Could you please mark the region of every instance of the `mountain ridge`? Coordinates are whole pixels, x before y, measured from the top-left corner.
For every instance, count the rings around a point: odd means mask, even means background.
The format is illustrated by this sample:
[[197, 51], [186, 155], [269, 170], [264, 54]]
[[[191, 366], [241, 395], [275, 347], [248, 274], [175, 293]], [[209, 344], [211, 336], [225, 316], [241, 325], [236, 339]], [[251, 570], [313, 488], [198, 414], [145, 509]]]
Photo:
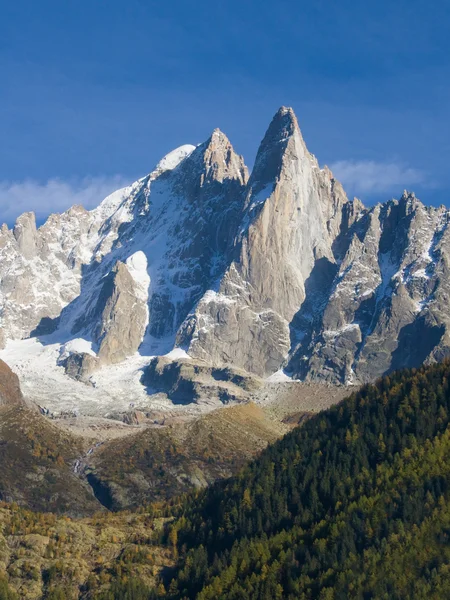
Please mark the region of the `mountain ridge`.
[[156, 356], [166, 355], [175, 349], [194, 365], [199, 361], [215, 367], [232, 366], [263, 378], [274, 377], [359, 385], [394, 369], [442, 359], [450, 352], [449, 321], [445, 308], [450, 292], [450, 253], [449, 212], [445, 207], [427, 208], [411, 193], [405, 192], [401, 198], [367, 208], [357, 199], [349, 200], [340, 182], [308, 152], [293, 110], [283, 106], [275, 115], [261, 143], [251, 174], [225, 134], [216, 129], [202, 145], [184, 145], [165, 156], [151, 174], [112, 194], [91, 212], [76, 206], [59, 215], [51, 215], [39, 229], [31, 212], [20, 216], [12, 230], [3, 225], [0, 234], [0, 294], [2, 357], [24, 374], [18, 339], [32, 337], [41, 345], [27, 364], [37, 368], [44, 355], [59, 374], [72, 356], [67, 373], [94, 387], [109, 365], [130, 365], [136, 380], [139, 369]]

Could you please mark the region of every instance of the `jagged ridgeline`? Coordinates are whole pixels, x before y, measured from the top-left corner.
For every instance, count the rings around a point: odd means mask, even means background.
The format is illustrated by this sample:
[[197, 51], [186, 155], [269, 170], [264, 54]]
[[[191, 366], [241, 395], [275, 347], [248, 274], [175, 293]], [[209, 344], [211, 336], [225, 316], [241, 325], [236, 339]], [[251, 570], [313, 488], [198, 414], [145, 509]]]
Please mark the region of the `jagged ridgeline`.
[[353, 394], [339, 405], [316, 416], [270, 447], [235, 478], [215, 485], [180, 505], [178, 518], [170, 527], [169, 539], [180, 551], [179, 566], [168, 587], [170, 598], [245, 600], [291, 599], [450, 598], [450, 429], [450, 363], [397, 372]]
[[[53, 215], [38, 229], [32, 212], [21, 216], [12, 230], [4, 226], [0, 233], [0, 305], [3, 342], [38, 336], [48, 352], [27, 344], [28, 370], [33, 369], [34, 377], [64, 363], [68, 376], [89, 383], [94, 372], [139, 354], [146, 356], [162, 355], [177, 347], [193, 359], [218, 369], [228, 365], [265, 378], [282, 369], [294, 378], [350, 383], [366, 382], [395, 369], [443, 359], [450, 347], [448, 306], [450, 245], [449, 212], [445, 207], [427, 208], [409, 192], [400, 198], [366, 209], [358, 199], [348, 200], [342, 187], [327, 167], [322, 169], [314, 156], [308, 152], [292, 109], [283, 107], [276, 113], [260, 145], [251, 175], [225, 135], [218, 129], [200, 146], [183, 146], [166, 156], [151, 174], [107, 198], [92, 212], [77, 206], [60, 215]], [[20, 356], [20, 346], [7, 344], [2, 356]]]

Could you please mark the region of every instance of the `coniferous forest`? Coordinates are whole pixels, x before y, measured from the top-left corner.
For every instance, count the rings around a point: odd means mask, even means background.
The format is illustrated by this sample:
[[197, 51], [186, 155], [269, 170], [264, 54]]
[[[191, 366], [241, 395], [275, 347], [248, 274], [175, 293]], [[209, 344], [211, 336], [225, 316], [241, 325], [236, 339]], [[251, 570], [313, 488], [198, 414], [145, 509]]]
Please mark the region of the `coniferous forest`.
[[288, 598], [292, 599], [354, 599], [439, 598], [450, 597], [450, 428], [450, 362], [432, 366], [397, 372], [361, 389], [340, 404], [318, 415], [270, 447], [235, 478], [217, 484], [193, 497], [186, 497], [177, 508], [177, 519], [169, 526], [168, 542], [176, 546], [179, 554], [178, 566], [166, 583], [169, 598], [225, 599], [232, 600]]

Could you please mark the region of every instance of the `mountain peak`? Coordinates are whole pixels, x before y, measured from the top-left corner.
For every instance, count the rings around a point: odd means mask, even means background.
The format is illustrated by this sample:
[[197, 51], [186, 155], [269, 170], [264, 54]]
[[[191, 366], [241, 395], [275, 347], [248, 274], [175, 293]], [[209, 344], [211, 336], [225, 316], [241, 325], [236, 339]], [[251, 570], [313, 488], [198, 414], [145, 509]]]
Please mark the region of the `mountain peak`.
[[294, 155], [298, 157], [307, 152], [299, 127], [297, 119], [292, 108], [282, 106], [275, 114], [269, 126], [259, 147], [255, 161], [255, 165], [252, 174], [252, 186], [254, 186], [254, 191], [264, 188], [268, 183], [274, 182], [279, 178], [286, 153], [290, 147]]
[[421, 201], [417, 198], [414, 192], [410, 192], [406, 190], [404, 190], [402, 195], [399, 201], [399, 205], [403, 207], [406, 212], [409, 213], [415, 210], [422, 205]]
[[221, 148], [222, 149], [226, 149], [230, 148], [234, 151], [231, 143], [227, 135], [222, 131], [218, 128], [215, 128], [209, 137], [204, 144], [206, 149], [211, 149], [213, 150]]
[[400, 199], [401, 202], [405, 202], [417, 200], [417, 199], [414, 192], [411, 192], [407, 190], [404, 190]]
[[228, 137], [220, 129], [216, 128], [208, 139], [196, 149], [201, 154], [205, 172], [202, 181], [202, 185], [209, 181], [217, 181], [222, 182], [226, 179], [233, 179], [239, 181], [242, 186], [248, 181], [248, 171], [245, 165], [243, 158], [236, 153]]
[[266, 135], [270, 132], [274, 134], [279, 133], [282, 135], [282, 140], [290, 136], [297, 130], [299, 130], [298, 122], [295, 114], [292, 108], [283, 106], [278, 109], [278, 110], [274, 116], [266, 134]]
[[222, 132], [220, 128], [215, 128], [212, 133], [210, 137], [213, 138], [223, 138], [227, 140], [228, 140], [228, 138], [224, 132]]
[[33, 212], [26, 212], [18, 217], [14, 226], [13, 234], [24, 257], [28, 259], [32, 258], [36, 252], [36, 237], [37, 233], [35, 213]]
[[274, 117], [275, 118], [284, 118], [286, 117], [292, 120], [296, 120], [296, 116], [294, 111], [292, 107], [282, 106], [281, 106], [276, 113]]

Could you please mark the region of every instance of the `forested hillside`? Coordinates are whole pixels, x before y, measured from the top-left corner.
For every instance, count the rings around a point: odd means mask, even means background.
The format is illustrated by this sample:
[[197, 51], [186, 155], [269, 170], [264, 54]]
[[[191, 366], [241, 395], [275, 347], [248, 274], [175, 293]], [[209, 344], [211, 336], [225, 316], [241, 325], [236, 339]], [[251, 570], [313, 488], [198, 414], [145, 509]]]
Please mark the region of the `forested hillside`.
[[338, 405], [315, 416], [270, 447], [232, 479], [215, 483], [205, 490], [141, 510], [140, 514], [120, 513], [79, 520], [33, 513], [5, 504], [0, 507], [0, 599], [143, 600], [162, 598], [173, 600], [270, 600], [279, 598], [335, 600], [354, 599], [440, 599], [450, 597], [450, 361], [432, 366], [398, 372], [356, 392]]
[[450, 425], [450, 362], [433, 366], [397, 372], [361, 389], [339, 405], [318, 415], [270, 447], [235, 478], [217, 484], [180, 504], [178, 518], [171, 526], [168, 538], [178, 549], [180, 555], [178, 567], [167, 587], [170, 598], [224, 599], [231, 600], [289, 598], [289, 599], [450, 598], [450, 491]]

